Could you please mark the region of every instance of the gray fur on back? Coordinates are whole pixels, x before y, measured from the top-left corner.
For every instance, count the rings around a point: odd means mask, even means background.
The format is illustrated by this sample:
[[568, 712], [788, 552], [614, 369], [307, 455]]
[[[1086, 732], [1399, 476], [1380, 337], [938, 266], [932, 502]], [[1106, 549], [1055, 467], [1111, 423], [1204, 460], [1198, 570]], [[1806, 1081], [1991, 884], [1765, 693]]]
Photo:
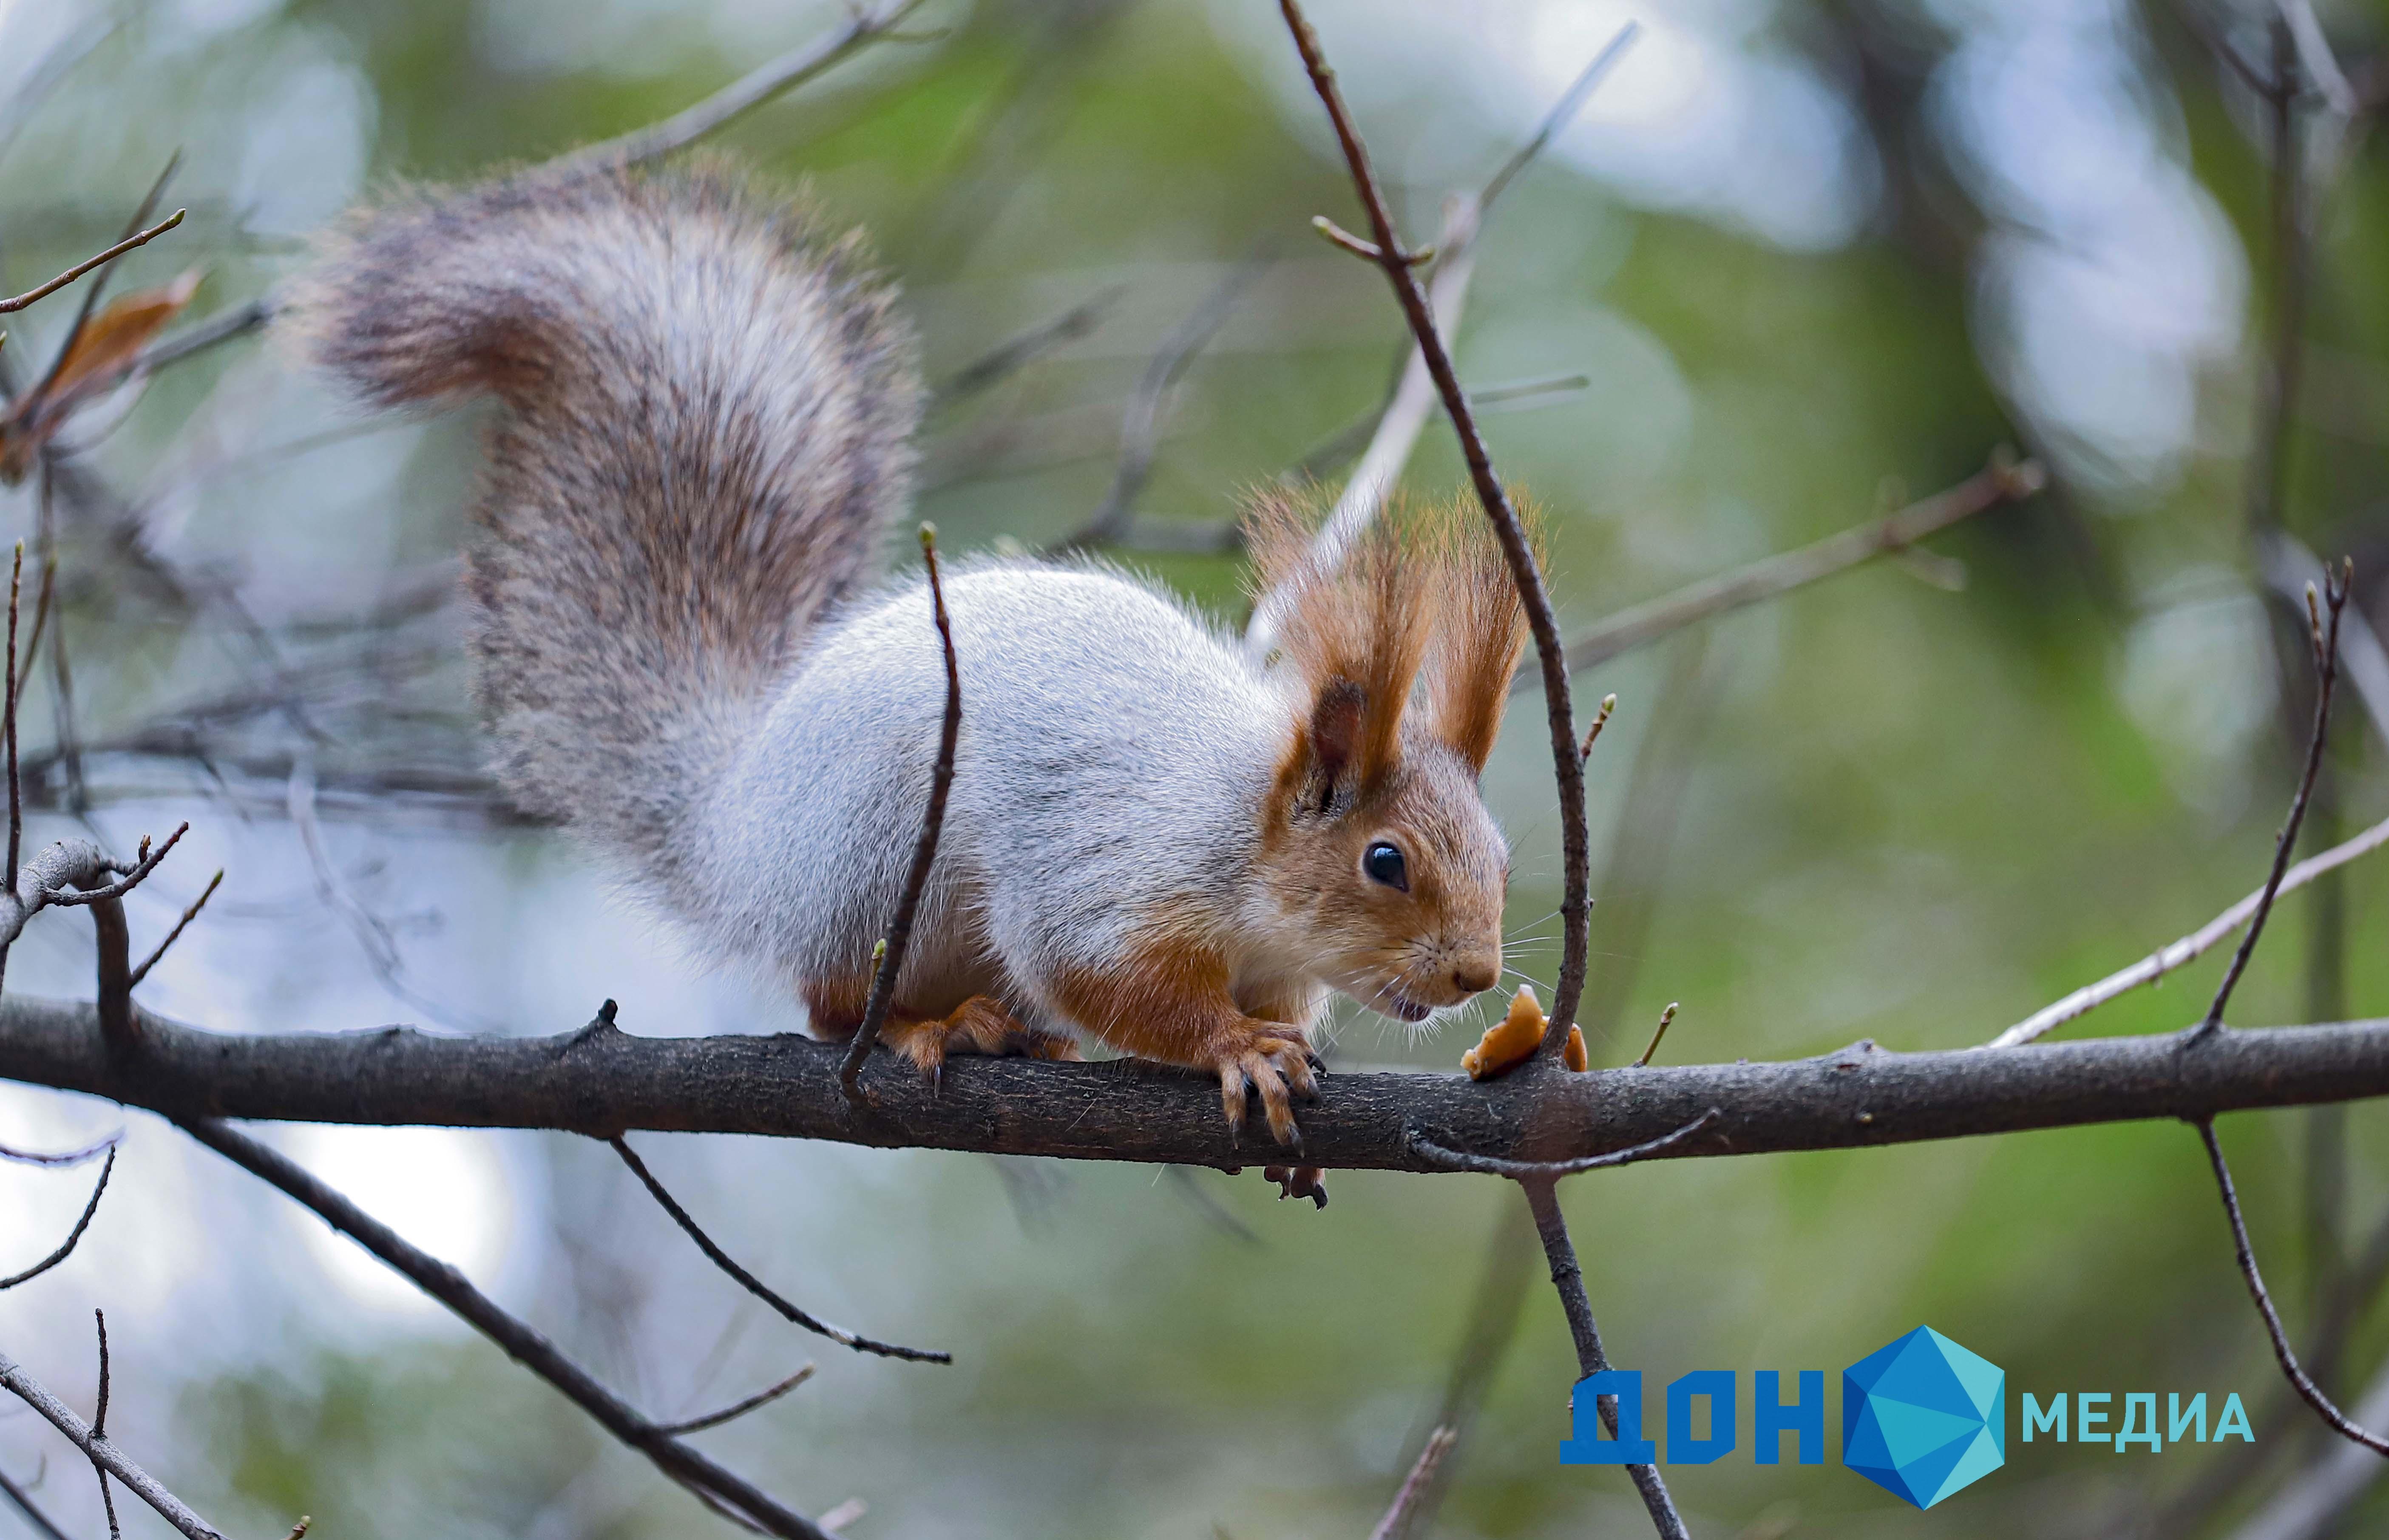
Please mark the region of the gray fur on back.
[[[1117, 962], [1127, 932], [1162, 913], [1216, 916], [1232, 968], [1259, 928], [1233, 923], [1271, 904], [1252, 873], [1261, 804], [1294, 727], [1294, 704], [1245, 663], [1235, 646], [1143, 584], [1101, 567], [983, 561], [946, 579], [964, 704], [955, 777], [934, 872], [904, 972], [908, 989], [943, 999], [998, 990], [1023, 1013], [1060, 1016], [1038, 989], [1068, 969]], [[925, 585], [916, 576], [826, 621], [700, 821], [704, 865], [751, 878], [716, 889], [701, 928], [729, 954], [767, 961], [798, 977], [850, 976], [862, 970], [901, 890], [929, 787], [945, 694], [942, 657]]]

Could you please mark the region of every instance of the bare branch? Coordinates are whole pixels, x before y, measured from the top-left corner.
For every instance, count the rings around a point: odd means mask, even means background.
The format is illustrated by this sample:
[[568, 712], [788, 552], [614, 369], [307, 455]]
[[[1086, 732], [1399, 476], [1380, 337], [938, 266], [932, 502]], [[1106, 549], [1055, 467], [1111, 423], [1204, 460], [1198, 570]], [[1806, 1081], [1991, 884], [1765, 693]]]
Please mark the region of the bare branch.
[[[2340, 620], [2352, 579], [2351, 565], [2326, 583], [2324, 601], [2329, 618], [2316, 627], [2314, 661], [2319, 674], [2318, 694], [2308, 750], [2300, 783], [2277, 841], [2274, 859], [2245, 935], [2229, 964], [2199, 1031], [2211, 1031], [2220, 1025], [2227, 1005], [2258, 943], [2290, 861], [2327, 745], [2331, 709], [2336, 679]], [[2314, 594], [2309, 589], [2306, 601], [2310, 617], [2314, 617]]]
[[[1336, 567], [1379, 511], [1412, 452], [1436, 401], [1436, 385], [1416, 341], [1407, 350], [1388, 396], [1371, 418], [1366, 450], [1315, 540], [1310, 562], [1323, 570]], [[1535, 134], [1475, 195], [1458, 194], [1446, 201], [1441, 230], [1431, 251], [1440, 256], [1428, 293], [1428, 309], [1440, 333], [1456, 330], [1473, 272], [1475, 243], [1501, 192], [1581, 108], [1595, 86], [1639, 33], [1639, 23], [1628, 22], [1553, 105]], [[1269, 654], [1284, 614], [1282, 596], [1265, 594], [1246, 629], [1246, 653], [1257, 659]], [[1313, 226], [1358, 255], [1379, 261], [1378, 245], [1350, 235], [1322, 217]], [[1472, 403], [1480, 407], [1497, 399], [1492, 391], [1471, 395]], [[1305, 457], [1303, 473], [1323, 457], [1320, 451]], [[1406, 261], [1416, 261], [1418, 254], [1400, 253]]]
[[189, 1540], [224, 1540], [222, 1534], [118, 1449], [113, 1443], [99, 1435], [13, 1360], [0, 1354], [0, 1386], [17, 1394], [69, 1439], [97, 1466], [124, 1484]]
[[13, 313], [24, 309], [121, 256], [146, 244], [159, 235], [178, 226], [185, 217], [187, 210], [177, 210], [172, 216], [153, 227], [140, 231], [32, 290], [0, 301], [0, 314]]
[[[546, 163], [546, 170], [570, 175], [609, 165], [634, 165], [665, 156], [721, 128], [788, 90], [821, 74], [875, 41], [904, 38], [895, 28], [924, 0], [897, 0], [882, 11], [858, 12], [837, 32], [772, 60], [670, 119], [618, 138], [568, 153]], [[283, 303], [280, 292], [272, 292], [150, 345], [104, 384], [153, 372], [264, 326], [277, 314]]]
[[[2358, 605], [2351, 607], [2342, 615], [2339, 665], [2367, 712], [2381, 743], [2389, 748], [2389, 651]], [[2278, 599], [2293, 609], [2303, 610], [2308, 587], [2323, 589], [2331, 581], [2324, 565], [2304, 543], [2284, 529], [2267, 530], [2258, 540], [2258, 559], [2263, 577]]]
[[1410, 1514], [1431, 1486], [1437, 1469], [1459, 1437], [1456, 1429], [1440, 1425], [1432, 1432], [1384, 1518], [1372, 1533], [1371, 1540], [1395, 1540], [1403, 1534]]
[[686, 1212], [623, 1139], [618, 1136], [607, 1142], [663, 1209], [719, 1269], [794, 1324], [860, 1352], [905, 1360], [952, 1364], [951, 1353], [918, 1349], [866, 1338], [824, 1321], [788, 1302], [728, 1255]]
[[[92, 1002], [0, 996], [0, 1077], [97, 1096], [163, 1113], [311, 1122], [555, 1128], [606, 1139], [641, 1129], [802, 1138], [883, 1148], [927, 1148], [1219, 1168], [1248, 1165], [1218, 1114], [1218, 1091], [1198, 1076], [1131, 1061], [1083, 1063], [956, 1055], [935, 1088], [918, 1075], [888, 1075], [858, 1110], [837, 1081], [843, 1048], [794, 1037], [643, 1037], [585, 1029], [550, 1037], [469, 1038], [388, 1027], [352, 1033], [199, 1031], [137, 1006], [138, 1063], [119, 1063], [101, 1040]], [[2223, 1027], [2190, 1045], [2182, 1033], [2050, 1042], [2029, 1053], [1896, 1052], [1866, 1041], [1810, 1059], [1517, 1075], [1482, 1085], [1457, 1074], [1344, 1073], [1305, 1115], [1305, 1159], [1328, 1169], [1440, 1170], [1410, 1146], [1419, 1137], [1450, 1151], [1531, 1162], [1565, 1161], [1629, 1148], [1669, 1134], [1715, 1107], [1718, 1120], [1651, 1158], [1695, 1158], [1874, 1146], [2066, 1126], [2389, 1097], [2389, 1019], [2250, 1030]]]
[[932, 410], [950, 406], [989, 388], [1052, 348], [1091, 334], [1127, 289], [1123, 285], [1109, 286], [1059, 316], [1004, 341], [958, 371], [932, 392]]
[[816, 1372], [816, 1366], [809, 1361], [794, 1374], [767, 1389], [747, 1397], [716, 1412], [683, 1421], [658, 1425], [658, 1432], [671, 1436], [680, 1436], [722, 1425], [773, 1402], [808, 1381]]
[[674, 116], [620, 137], [583, 147], [547, 162], [543, 169], [567, 175], [607, 167], [638, 165], [668, 155], [718, 131], [796, 86], [820, 75], [874, 42], [889, 37], [924, 0], [896, 0], [877, 9], [857, 8], [841, 30], [774, 58]]
[[220, 869], [210, 880], [200, 894], [185, 910], [178, 921], [149, 956], [132, 971], [128, 986], [137, 986], [196, 918], [223, 881], [225, 872]]
[[116, 1145], [111, 1141], [107, 1147], [107, 1157], [89, 1201], [63, 1242], [46, 1257], [23, 1271], [0, 1279], [0, 1292], [11, 1289], [43, 1274], [65, 1260], [71, 1254], [95, 1216], [108, 1185], [117, 1152]]
[[1118, 541], [1131, 522], [1135, 502], [1148, 481], [1174, 388], [1228, 316], [1244, 289], [1269, 264], [1265, 249], [1257, 249], [1227, 273], [1164, 341], [1151, 359], [1123, 414], [1116, 474], [1094, 515], [1055, 547], [1060, 551], [1078, 551]]
[[0, 1470], [0, 1492], [19, 1512], [37, 1534], [39, 1540], [70, 1540], [67, 1536], [32, 1500], [30, 1492]]
[[[1338, 567], [1390, 495], [1435, 406], [1436, 388], [1419, 346], [1412, 342], [1391, 392], [1374, 416], [1365, 449], [1312, 542], [1307, 566], [1326, 572]], [[1474, 267], [1474, 241], [1480, 206], [1465, 195], [1448, 201], [1436, 249], [1443, 255], [1431, 282], [1428, 302], [1438, 327], [1448, 332], [1458, 325]], [[1244, 645], [1248, 657], [1262, 659], [1274, 647], [1286, 604], [1285, 588], [1262, 595], [1248, 623]]]
[[1884, 554], [1898, 552], [1981, 512], [2036, 493], [2046, 482], [2037, 462], [2010, 463], [2002, 454], [1974, 477], [1889, 515], [1797, 549], [1769, 556], [1737, 570], [1691, 584], [1674, 592], [1619, 612], [1570, 641], [1566, 659], [1571, 669], [1584, 670], [1689, 626], [1794, 591]]
[[1456, 433], [1480, 503], [1504, 552], [1532, 631], [1544, 681], [1563, 837], [1564, 896], [1560, 910], [1565, 951], [1542, 1051], [1548, 1058], [1563, 1051], [1581, 998], [1589, 956], [1590, 848], [1583, 781], [1563, 643], [1552, 604], [1525, 528], [1499, 478], [1439, 332], [1435, 316], [1411, 266], [1399, 259], [1400, 243], [1368, 156], [1317, 38], [1296, 0], [1280, 0], [1281, 10], [1318, 96], [1333, 124], [1380, 255], [1380, 265], [1396, 295]]
[[[105, 1442], [105, 1426], [110, 1394], [111, 1379], [109, 1343], [103, 1310], [94, 1308], [97, 1343], [98, 1364], [96, 1408], [91, 1429], [94, 1445]], [[110, 1540], [121, 1540], [121, 1531], [113, 1502], [106, 1467], [95, 1454], [92, 1464], [101, 1497]]]
[[[1561, 1298], [1577, 1352], [1580, 1381], [1610, 1368], [1583, 1283], [1582, 1274], [1557, 1201], [1555, 1179], [1551, 1176], [1530, 1176], [1518, 1178], [1549, 1261], [1551, 1279]], [[1654, 1465], [1642, 1464], [1625, 1468], [1664, 1540], [1690, 1540], [1688, 1533]], [[1614, 1439], [1618, 1431], [1615, 1397], [1597, 1397], [1595, 1409]]]
[[[2389, 1470], [2365, 1446], [2335, 1442], [2323, 1456], [2290, 1480], [2232, 1534], [2229, 1540], [2320, 1540], [2341, 1531], [2338, 1521]], [[2371, 1425], [2389, 1424], [2389, 1365], [2375, 1375], [2357, 1412], [2357, 1421]]]
[[1423, 1139], [1413, 1139], [1410, 1148], [1436, 1169], [1504, 1177], [1522, 1181], [1546, 1181], [1588, 1171], [1628, 1165], [1674, 1148], [1721, 1117], [1721, 1109], [1711, 1108], [1683, 1126], [1665, 1135], [1626, 1149], [1560, 1162], [1533, 1162], [1501, 1159], [1450, 1150]]
[[62, 907], [80, 907], [96, 905], [120, 899], [146, 880], [190, 827], [186, 821], [179, 824], [164, 842], [151, 851], [145, 837], [141, 857], [129, 868], [118, 862], [108, 861], [105, 871], [123, 873], [118, 882], [90, 888], [52, 887], [41, 894], [45, 905]]
[[56, 1154], [21, 1151], [0, 1144], [0, 1161], [37, 1165], [65, 1167], [80, 1165], [113, 1151], [124, 1136], [120, 1128], [118, 1132], [82, 1149]]
[[1677, 1014], [1680, 1008], [1680, 1002], [1671, 1001], [1664, 1010], [1652, 1037], [1642, 1053], [1635, 1062], [1635, 1068], [1648, 1067]]
[[896, 982], [908, 946], [918, 904], [933, 865], [953, 775], [962, 716], [962, 699], [957, 659], [939, 576], [934, 527], [924, 522], [920, 531], [928, 590], [946, 673], [946, 698], [930, 792], [907, 879], [887, 932], [879, 945], [874, 981], [863, 1014], [840, 1066], [839, 1082], [848, 1100], [860, 1107], [863, 1100], [859, 1076], [892, 1003]]
[[2317, 1386], [2299, 1363], [2258, 1270], [2231, 1176], [2214, 1129], [2212, 1117], [2193, 1119], [2206, 1149], [2232, 1234], [2237, 1260], [2246, 1286], [2263, 1319], [2283, 1375], [2329, 1426], [2340, 1435], [2380, 1455], [2389, 1457], [2389, 1441], [2353, 1423]]
[[[2259, 887], [2196, 932], [2173, 942], [2127, 967], [2076, 991], [2004, 1031], [1984, 1047], [2008, 1048], [2032, 1042], [2050, 1031], [2133, 989], [2153, 983], [2208, 951], [2250, 921], [2265, 898], [2266, 888]], [[2272, 888], [2277, 898], [2363, 855], [2389, 844], [2389, 819], [2290, 869]]]
[[294, 1198], [422, 1289], [570, 1399], [617, 1439], [645, 1455], [665, 1474], [727, 1516], [786, 1540], [825, 1540], [825, 1532], [736, 1474], [668, 1434], [597, 1381], [530, 1327], [507, 1314], [452, 1266], [421, 1251], [287, 1158], [214, 1118], [186, 1115], [176, 1119], [192, 1137]]

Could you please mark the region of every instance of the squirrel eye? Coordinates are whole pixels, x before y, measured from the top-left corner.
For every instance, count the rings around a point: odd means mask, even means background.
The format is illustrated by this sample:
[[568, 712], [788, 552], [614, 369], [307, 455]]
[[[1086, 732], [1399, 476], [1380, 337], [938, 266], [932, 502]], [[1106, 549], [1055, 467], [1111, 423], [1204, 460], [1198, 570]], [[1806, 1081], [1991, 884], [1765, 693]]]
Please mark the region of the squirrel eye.
[[1409, 887], [1405, 860], [1402, 852], [1391, 843], [1379, 842], [1370, 846], [1364, 853], [1361, 864], [1365, 874], [1378, 883], [1404, 891]]

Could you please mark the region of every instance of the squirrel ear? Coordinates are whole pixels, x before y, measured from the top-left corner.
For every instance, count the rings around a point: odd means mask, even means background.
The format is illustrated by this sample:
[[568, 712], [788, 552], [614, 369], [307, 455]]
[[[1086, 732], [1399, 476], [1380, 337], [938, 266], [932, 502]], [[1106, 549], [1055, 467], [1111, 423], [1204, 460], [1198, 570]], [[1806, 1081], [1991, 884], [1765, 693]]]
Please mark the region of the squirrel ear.
[[1310, 774], [1322, 808], [1333, 804], [1336, 789], [1349, 778], [1355, 757], [1359, 752], [1367, 702], [1364, 688], [1348, 679], [1333, 680], [1319, 692], [1307, 728]]
[[[1437, 637], [1427, 674], [1435, 733], [1480, 773], [1493, 748], [1527, 631], [1524, 609], [1505, 558], [1484, 520], [1470, 504], [1455, 503], [1443, 514], [1442, 550], [1432, 580], [1437, 591]], [[1517, 503], [1531, 542], [1540, 551], [1540, 515], [1522, 497]]]

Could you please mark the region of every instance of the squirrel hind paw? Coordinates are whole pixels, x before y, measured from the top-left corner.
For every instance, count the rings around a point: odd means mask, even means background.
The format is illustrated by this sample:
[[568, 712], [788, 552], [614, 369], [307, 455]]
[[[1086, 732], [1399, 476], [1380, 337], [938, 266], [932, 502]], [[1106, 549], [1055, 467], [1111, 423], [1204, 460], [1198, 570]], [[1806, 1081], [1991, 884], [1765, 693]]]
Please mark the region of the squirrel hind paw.
[[942, 1019], [891, 1018], [881, 1027], [881, 1040], [913, 1063], [933, 1084], [940, 1079], [945, 1058], [955, 1053], [992, 1056], [1021, 1056], [1052, 1061], [1076, 1061], [1082, 1057], [1075, 1037], [1022, 1023], [993, 997], [973, 996]]
[[1264, 1170], [1265, 1178], [1280, 1185], [1280, 1202], [1289, 1198], [1309, 1198], [1317, 1208], [1324, 1209], [1328, 1202], [1323, 1167], [1269, 1165]]

